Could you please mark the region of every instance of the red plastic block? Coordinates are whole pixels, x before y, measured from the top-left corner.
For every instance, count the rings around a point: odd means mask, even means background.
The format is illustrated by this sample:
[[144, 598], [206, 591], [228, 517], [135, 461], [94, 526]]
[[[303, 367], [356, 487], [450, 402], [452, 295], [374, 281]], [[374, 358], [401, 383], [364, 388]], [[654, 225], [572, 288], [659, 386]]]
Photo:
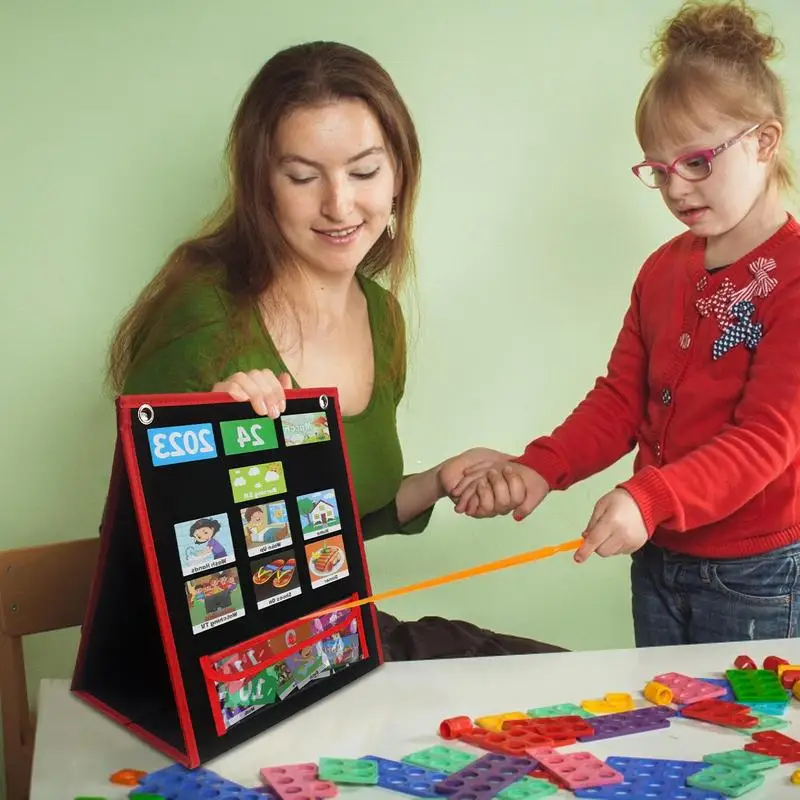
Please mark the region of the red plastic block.
[[561, 747], [576, 743], [578, 736], [591, 736], [594, 732], [594, 728], [584, 718], [577, 716], [557, 716], [559, 717], [536, 718], [523, 721], [519, 720], [508, 721], [504, 727], [506, 730], [517, 729], [524, 729], [552, 741], [551, 747]]
[[752, 734], [753, 741], [745, 745], [743, 749], [747, 751], [780, 758], [781, 763], [789, 763], [800, 762], [800, 742], [779, 732], [773, 731], [763, 731]]
[[750, 669], [754, 670], [758, 668], [756, 664], [748, 655], [744, 654], [739, 656], [734, 660], [734, 665], [736, 669]]
[[131, 786], [137, 786], [143, 777], [145, 777], [148, 773], [144, 771], [133, 769], [120, 769], [109, 777], [109, 781], [118, 785]]
[[526, 750], [533, 747], [553, 747], [552, 740], [524, 728], [511, 729], [500, 732], [492, 732], [475, 726], [471, 731], [460, 736], [460, 741], [492, 752], [514, 756], [525, 756]]
[[545, 780], [557, 787], [561, 789], [568, 789], [567, 785], [557, 777], [546, 770], [543, 767], [537, 766], [537, 768], [529, 772], [528, 776], [535, 779]]
[[548, 748], [533, 748], [527, 752], [531, 757], [536, 759], [543, 767], [561, 780], [571, 790], [585, 789], [619, 784], [624, 781], [624, 775], [588, 752], [568, 753], [560, 753]]
[[791, 689], [798, 680], [800, 680], [800, 670], [785, 670], [780, 677], [781, 684], [787, 689]]
[[721, 700], [705, 700], [682, 707], [681, 714], [685, 717], [695, 719], [727, 727], [740, 728], [749, 728], [757, 726], [759, 719], [751, 714], [748, 706]]
[[447, 718], [441, 722], [439, 728], [439, 735], [446, 740], [457, 739], [464, 733], [473, 729], [473, 724], [471, 719], [466, 716], [457, 716], [459, 717]]
[[785, 664], [789, 664], [790, 662], [782, 658], [773, 655], [766, 658], [763, 663], [763, 669], [770, 670], [776, 672], [779, 665]]

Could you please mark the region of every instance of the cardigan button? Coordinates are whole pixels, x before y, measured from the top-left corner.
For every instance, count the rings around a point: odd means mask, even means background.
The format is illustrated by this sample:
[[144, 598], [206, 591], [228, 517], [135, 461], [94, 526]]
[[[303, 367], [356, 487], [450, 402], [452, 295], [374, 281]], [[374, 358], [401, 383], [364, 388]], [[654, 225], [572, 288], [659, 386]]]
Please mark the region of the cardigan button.
[[687, 350], [691, 343], [691, 335], [687, 333], [683, 333], [680, 337], [679, 341], [679, 345], [682, 350]]
[[672, 401], [672, 394], [668, 388], [664, 388], [661, 393], [662, 403], [666, 406], [670, 405]]

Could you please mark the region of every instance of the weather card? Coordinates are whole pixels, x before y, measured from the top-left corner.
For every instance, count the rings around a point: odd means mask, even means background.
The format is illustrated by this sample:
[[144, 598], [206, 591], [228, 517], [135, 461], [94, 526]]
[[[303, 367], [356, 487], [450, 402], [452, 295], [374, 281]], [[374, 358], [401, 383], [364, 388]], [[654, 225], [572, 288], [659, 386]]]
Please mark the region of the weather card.
[[250, 566], [258, 609], [267, 608], [300, 594], [301, 590], [298, 571], [293, 549], [289, 548], [251, 561]]
[[187, 576], [221, 566], [235, 561], [231, 533], [227, 514], [220, 514], [179, 523], [174, 525], [175, 534], [182, 567], [182, 575]]
[[330, 537], [321, 541], [305, 545], [305, 551], [310, 573], [312, 588], [319, 588], [332, 582], [348, 576], [349, 570], [342, 535]]
[[185, 582], [185, 589], [192, 625], [193, 632], [197, 634], [238, 618], [245, 614], [242, 595], [236, 567], [232, 567], [216, 572], [191, 579]]
[[291, 537], [287, 509], [284, 499], [268, 503], [248, 506], [240, 509], [241, 519], [248, 555], [255, 556], [272, 551], [291, 544]]
[[331, 489], [297, 496], [297, 504], [304, 539], [308, 540], [316, 538], [325, 534], [341, 530], [341, 521], [337, 502], [334, 490]]
[[286, 447], [330, 441], [331, 437], [326, 412], [319, 412], [285, 415], [280, 418], [283, 430]]
[[247, 467], [234, 468], [229, 470], [229, 475], [235, 503], [240, 503], [286, 492], [286, 485], [281, 462], [271, 462]]

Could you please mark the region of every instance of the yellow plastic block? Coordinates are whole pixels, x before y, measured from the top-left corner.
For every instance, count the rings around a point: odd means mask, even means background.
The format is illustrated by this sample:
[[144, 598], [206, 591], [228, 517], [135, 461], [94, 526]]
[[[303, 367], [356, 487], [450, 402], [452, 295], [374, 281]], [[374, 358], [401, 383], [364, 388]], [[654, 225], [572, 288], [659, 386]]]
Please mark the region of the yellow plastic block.
[[632, 696], [627, 693], [607, 693], [602, 700], [597, 699], [581, 701], [580, 705], [585, 710], [591, 713], [600, 714], [607, 714], [624, 712], [633, 710], [635, 706]]
[[800, 700], [800, 681], [798, 681], [793, 684], [792, 689], [792, 693], [796, 700]]
[[474, 719], [477, 726], [493, 732], [502, 732], [503, 723], [510, 720], [524, 720], [529, 719], [529, 715], [517, 711], [494, 715], [486, 716]]
[[782, 677], [783, 673], [789, 670], [800, 671], [800, 665], [788, 664], [782, 664], [777, 666], [777, 671], [778, 677]]
[[647, 700], [657, 705], [669, 705], [673, 699], [673, 695], [671, 689], [664, 685], [655, 681], [651, 681], [646, 686], [644, 690], [644, 695]]
[[792, 774], [790, 779], [793, 784], [800, 784], [800, 770], [795, 770]]

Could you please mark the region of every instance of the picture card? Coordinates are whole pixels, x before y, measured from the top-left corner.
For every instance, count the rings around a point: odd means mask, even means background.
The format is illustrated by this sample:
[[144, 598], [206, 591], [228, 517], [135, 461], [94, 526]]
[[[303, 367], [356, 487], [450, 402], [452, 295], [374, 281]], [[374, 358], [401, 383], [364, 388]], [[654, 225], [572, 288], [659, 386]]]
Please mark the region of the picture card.
[[304, 539], [309, 540], [341, 529], [341, 521], [334, 489], [329, 489], [298, 496], [296, 500]]
[[278, 448], [278, 441], [274, 421], [267, 417], [253, 419], [226, 421], [220, 422], [220, 428], [223, 444], [223, 449], [226, 455], [236, 455]]
[[280, 417], [284, 436], [284, 440], [287, 447], [330, 441], [331, 437], [327, 415], [324, 411], [319, 412], [284, 415]]
[[174, 525], [176, 540], [182, 567], [182, 574], [186, 576], [216, 568], [235, 561], [231, 532], [227, 514], [219, 514], [178, 523]]
[[291, 543], [291, 535], [287, 510], [285, 500], [279, 500], [268, 503], [247, 506], [240, 509], [242, 527], [247, 547], [247, 551], [250, 556], [255, 556], [281, 548]]
[[240, 503], [287, 492], [282, 462], [270, 462], [244, 467], [229, 469], [229, 475], [235, 503]]
[[154, 467], [211, 459], [217, 457], [217, 451], [211, 423], [165, 427], [149, 429], [147, 433], [152, 461]]
[[250, 562], [252, 577], [257, 603], [259, 609], [267, 608], [301, 594], [301, 590], [294, 551], [290, 548], [256, 559]]
[[245, 614], [240, 584], [236, 567], [232, 567], [216, 572], [191, 579], [185, 582], [185, 588], [193, 632], [197, 634], [238, 618]]
[[311, 588], [317, 588], [348, 576], [349, 570], [342, 535], [336, 535], [320, 541], [305, 545], [305, 550], [311, 578]]

